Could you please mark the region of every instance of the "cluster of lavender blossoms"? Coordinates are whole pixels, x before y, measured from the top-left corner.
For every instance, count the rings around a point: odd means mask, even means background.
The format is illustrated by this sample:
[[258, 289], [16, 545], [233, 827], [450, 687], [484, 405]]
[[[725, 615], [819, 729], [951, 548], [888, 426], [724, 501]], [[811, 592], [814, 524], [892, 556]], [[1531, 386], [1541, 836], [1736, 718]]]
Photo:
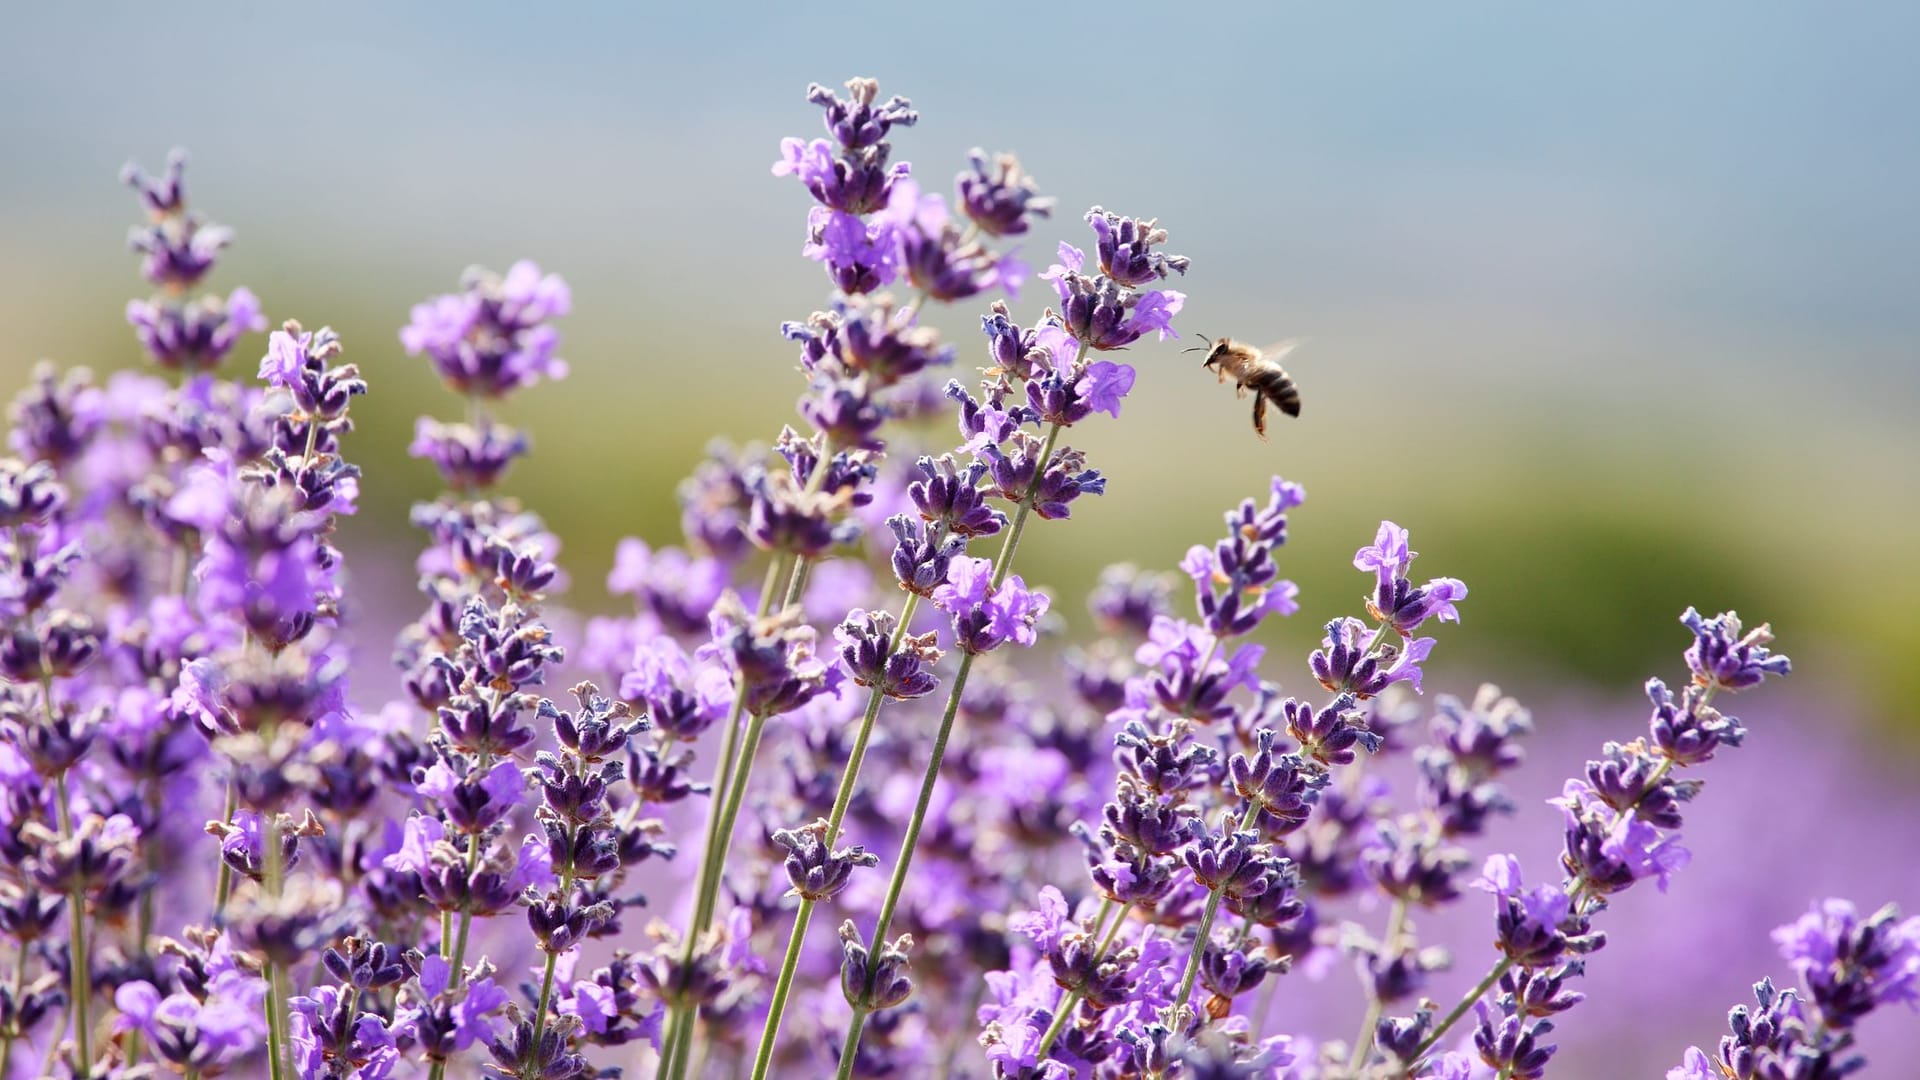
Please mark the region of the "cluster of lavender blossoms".
[[[1682, 812], [1704, 787], [1694, 773], [1747, 735], [1719, 703], [1789, 670], [1766, 628], [1686, 611], [1685, 682], [1650, 681], [1647, 734], [1604, 747], [1556, 801], [1566, 842], [1555, 872], [1471, 849], [1491, 819], [1516, 812], [1501, 776], [1522, 761], [1530, 715], [1494, 687], [1418, 706], [1439, 626], [1460, 620], [1461, 581], [1415, 577], [1408, 532], [1387, 521], [1352, 562], [1372, 583], [1286, 686], [1253, 635], [1299, 606], [1278, 559], [1305, 490], [1279, 478], [1226, 514], [1225, 535], [1181, 560], [1194, 605], [1176, 615], [1174, 575], [1111, 566], [1091, 591], [1097, 637], [1078, 647], [1013, 563], [1033, 519], [1061, 522], [1108, 481], [1070, 441], [1080, 425], [1118, 419], [1136, 373], [1112, 353], [1170, 337], [1185, 295], [1163, 286], [1190, 268], [1155, 221], [1090, 210], [1091, 248], [1061, 242], [1038, 314], [1014, 314], [1031, 272], [1015, 246], [1053, 211], [1012, 156], [971, 152], [950, 197], [920, 190], [890, 139], [919, 119], [908, 101], [855, 78], [844, 95], [812, 86], [827, 137], [785, 140], [773, 170], [810, 195], [801, 255], [824, 266], [833, 291], [823, 310], [781, 326], [804, 378], [795, 423], [765, 445], [716, 444], [681, 487], [682, 542], [622, 541], [606, 586], [633, 606], [561, 639], [559, 539], [499, 485], [531, 441], [499, 418], [505, 398], [568, 372], [557, 352], [569, 286], [530, 262], [464, 274], [457, 291], [416, 305], [398, 340], [462, 400], [455, 419], [420, 418], [410, 452], [439, 471], [445, 493], [413, 508], [422, 609], [392, 649], [405, 696], [370, 702], [356, 673], [381, 660], [350, 632], [362, 607], [335, 526], [357, 506], [350, 406], [370, 388], [335, 333], [286, 320], [261, 342], [254, 377], [226, 375], [226, 358], [268, 324], [252, 292], [194, 295], [232, 235], [187, 209], [180, 154], [160, 177], [126, 171], [150, 219], [131, 236], [154, 294], [126, 311], [154, 373], [37, 370], [14, 404], [0, 493], [0, 1077], [548, 1080], [621, 1075], [1323, 1080], [1505, 1080], [1546, 1076], [1612, 896], [1683, 869]], [[1688, 1048], [1669, 1080], [1811, 1080], [1857, 1073], [1854, 1027], [1884, 1003], [1920, 1004], [1920, 920], [1825, 899], [1776, 938], [1800, 985], [1761, 983], [1712, 1053]], [[1278, 981], [1345, 960], [1356, 970], [1366, 1018], [1348, 1040], [1297, 1032], [1270, 1008]], [[1488, 892], [1494, 949], [1483, 977], [1453, 980], [1454, 957], [1420, 941], [1418, 918]], [[949, 378], [962, 352], [920, 321], [927, 303], [981, 305], [982, 379]], [[1397, 755], [1413, 781], [1397, 791], [1377, 762]]]

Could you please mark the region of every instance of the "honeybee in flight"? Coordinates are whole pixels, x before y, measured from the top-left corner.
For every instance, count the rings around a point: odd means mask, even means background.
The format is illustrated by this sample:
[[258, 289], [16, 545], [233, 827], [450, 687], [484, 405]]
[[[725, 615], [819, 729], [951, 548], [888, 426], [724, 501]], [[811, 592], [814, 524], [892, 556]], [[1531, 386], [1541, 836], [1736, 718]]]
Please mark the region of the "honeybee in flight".
[[[1235, 378], [1237, 395], [1244, 397], [1249, 389], [1256, 395], [1252, 410], [1252, 421], [1255, 432], [1265, 441], [1266, 408], [1270, 402], [1289, 417], [1299, 417], [1302, 398], [1297, 386], [1279, 362], [1300, 344], [1300, 339], [1290, 339], [1260, 350], [1229, 338], [1211, 339], [1198, 335], [1206, 342], [1203, 366], [1215, 369], [1221, 384], [1229, 377]], [[1201, 351], [1202, 346], [1183, 351]]]

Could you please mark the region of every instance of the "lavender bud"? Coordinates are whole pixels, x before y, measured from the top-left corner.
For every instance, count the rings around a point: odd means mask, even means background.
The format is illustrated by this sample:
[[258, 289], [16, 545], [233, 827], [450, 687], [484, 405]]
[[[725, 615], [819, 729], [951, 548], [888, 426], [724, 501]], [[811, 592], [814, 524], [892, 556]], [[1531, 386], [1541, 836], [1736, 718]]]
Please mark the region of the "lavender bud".
[[1191, 262], [1185, 257], [1167, 255], [1153, 250], [1153, 246], [1164, 243], [1169, 234], [1157, 226], [1157, 221], [1128, 218], [1107, 212], [1096, 206], [1084, 218], [1095, 232], [1101, 269], [1106, 275], [1125, 286], [1136, 287], [1167, 277], [1169, 271], [1183, 274]]
[[1584, 995], [1566, 987], [1569, 981], [1584, 974], [1584, 965], [1577, 960], [1554, 967], [1515, 968], [1504, 974], [1498, 984], [1503, 996], [1511, 997], [1518, 1012], [1528, 1016], [1543, 1017], [1566, 1011], [1584, 1000]]
[[902, 588], [925, 597], [931, 597], [934, 590], [945, 582], [951, 561], [965, 552], [966, 540], [962, 536], [942, 534], [939, 530], [929, 531], [920, 520], [905, 515], [895, 515], [887, 520], [887, 524], [897, 538], [891, 561], [895, 577]]
[[827, 836], [830, 826], [824, 818], [799, 828], [776, 830], [772, 835], [772, 841], [787, 851], [783, 864], [791, 886], [790, 894], [815, 902], [829, 899], [843, 889], [850, 880], [854, 868], [877, 866], [879, 858], [857, 845], [847, 849], [831, 850]]
[[107, 422], [105, 395], [94, 383], [90, 370], [77, 367], [60, 376], [50, 363], [36, 364], [28, 387], [16, 396], [8, 412], [13, 425], [9, 440], [13, 450], [31, 459], [62, 465], [75, 459], [84, 451]]
[[1381, 739], [1365, 727], [1365, 714], [1358, 710], [1356, 698], [1342, 694], [1316, 712], [1311, 705], [1290, 699], [1282, 705], [1288, 734], [1301, 744], [1302, 750], [1323, 766], [1352, 764], [1356, 757], [1353, 748], [1357, 745], [1369, 753], [1379, 751]]
[[1883, 1003], [1920, 1000], [1920, 918], [1902, 919], [1898, 905], [1889, 904], [1863, 919], [1848, 901], [1829, 899], [1815, 904], [1809, 913], [1773, 934], [1783, 957], [1791, 963], [1801, 978], [1807, 1000], [1818, 1008], [1821, 1022], [1829, 1028], [1846, 1030]]
[[1029, 230], [1030, 218], [1048, 218], [1055, 201], [1051, 198], [1038, 196], [1033, 180], [1024, 173], [1015, 157], [1010, 154], [995, 155], [990, 165], [985, 151], [977, 148], [969, 152], [971, 171], [960, 173], [956, 180], [956, 203], [983, 234], [999, 237], [1024, 235]]
[[967, 537], [989, 536], [998, 533], [1007, 523], [1006, 515], [986, 504], [979, 482], [988, 470], [984, 463], [976, 461], [961, 469], [950, 454], [937, 458], [922, 456], [916, 464], [923, 477], [909, 484], [908, 493], [924, 520], [952, 535]]
[[1134, 988], [1134, 970], [1139, 959], [1139, 950], [1130, 946], [1101, 956], [1097, 940], [1091, 934], [1075, 931], [1063, 935], [1048, 952], [1048, 960], [1056, 983], [1065, 989], [1080, 992], [1084, 1006], [1090, 1010], [1099, 1011], [1119, 1006], [1128, 1000]]
[[821, 84], [809, 84], [806, 100], [823, 108], [826, 130], [845, 150], [856, 150], [876, 145], [885, 138], [894, 125], [909, 127], [916, 123], [919, 117], [906, 97], [896, 95], [878, 104], [878, 82], [872, 78], [855, 77], [844, 84], [849, 93], [845, 100]]
[[1710, 760], [1721, 746], [1739, 747], [1746, 733], [1738, 718], [1726, 716], [1706, 703], [1704, 689], [1696, 684], [1686, 687], [1678, 703], [1661, 680], [1649, 679], [1645, 689], [1655, 709], [1648, 725], [1653, 743], [1663, 756], [1680, 765], [1695, 765]]
[[1142, 787], [1134, 777], [1123, 774], [1116, 781], [1116, 800], [1107, 803], [1103, 809], [1105, 828], [1115, 836], [1151, 855], [1166, 855], [1178, 850], [1202, 830], [1198, 810], [1190, 804], [1169, 804], [1154, 797]]
[[1695, 640], [1685, 653], [1685, 659], [1696, 683], [1735, 693], [1759, 684], [1768, 675], [1783, 676], [1791, 672], [1791, 660], [1784, 655], [1774, 656], [1767, 647], [1774, 640], [1769, 626], [1764, 623], [1743, 635], [1741, 623], [1736, 613], [1724, 612], [1709, 621], [1690, 606], [1679, 619], [1695, 635]]
[[504, 276], [476, 267], [463, 274], [462, 293], [439, 296], [412, 308], [410, 323], [399, 335], [407, 355], [426, 355], [442, 379], [460, 395], [499, 398], [542, 379], [562, 379], [569, 368], [555, 353], [560, 335], [548, 322], [569, 312], [572, 298], [567, 284], [555, 274], [542, 274], [537, 264], [525, 260], [515, 263]]
[[24, 463], [15, 458], [0, 459], [0, 528], [17, 528], [22, 525], [46, 523], [66, 503], [66, 490], [58, 481], [52, 464], [46, 461]]
[[1409, 829], [1391, 822], [1382, 822], [1379, 826], [1378, 842], [1366, 850], [1362, 861], [1381, 890], [1392, 896], [1432, 907], [1446, 903], [1459, 897], [1456, 876], [1469, 865], [1469, 857], [1463, 849], [1446, 845], [1440, 836], [1417, 826]]
[[1326, 770], [1310, 766], [1295, 754], [1278, 754], [1274, 752], [1275, 733], [1270, 729], [1263, 729], [1256, 734], [1257, 748], [1252, 756], [1237, 752], [1228, 762], [1228, 777], [1235, 794], [1260, 806], [1261, 815], [1257, 820], [1263, 835], [1276, 839], [1297, 829], [1305, 823], [1320, 790], [1329, 780]]
[[931, 671], [943, 654], [935, 645], [937, 634], [932, 632], [922, 635], [899, 635], [899, 649], [893, 650], [897, 624], [893, 614], [855, 609], [835, 630], [843, 666], [856, 685], [877, 688], [888, 698], [905, 700], [924, 696], [936, 688], [939, 682]]
[[1502, 1074], [1520, 1080], [1538, 1080], [1545, 1075], [1546, 1067], [1557, 1048], [1544, 1042], [1544, 1037], [1553, 1030], [1553, 1024], [1543, 1020], [1531, 1020], [1523, 1014], [1508, 1013], [1498, 1017], [1483, 1002], [1475, 1006], [1479, 1021], [1474, 1032], [1473, 1041], [1482, 1061]]
[[1129, 563], [1105, 567], [1088, 601], [1089, 608], [1103, 630], [1110, 634], [1125, 632], [1143, 638], [1149, 634], [1156, 618], [1170, 614], [1171, 580], [1168, 575], [1143, 572]]
[[428, 460], [437, 468], [448, 487], [462, 493], [484, 490], [498, 483], [512, 463], [529, 452], [530, 443], [526, 435], [514, 428], [484, 420], [478, 424], [444, 423], [425, 416], [417, 418], [414, 438], [408, 449], [410, 457]]
[[1141, 720], [1129, 720], [1114, 737], [1114, 760], [1123, 772], [1129, 773], [1149, 790], [1162, 795], [1173, 794], [1207, 782], [1209, 773], [1219, 759], [1218, 751], [1185, 738], [1178, 727], [1163, 733], [1155, 733]]
[[914, 943], [911, 935], [901, 935], [882, 949], [877, 958], [871, 956], [852, 920], [846, 920], [838, 932], [844, 947], [839, 980], [848, 1004], [873, 1012], [894, 1008], [906, 1002], [914, 991], [908, 963], [908, 953]]

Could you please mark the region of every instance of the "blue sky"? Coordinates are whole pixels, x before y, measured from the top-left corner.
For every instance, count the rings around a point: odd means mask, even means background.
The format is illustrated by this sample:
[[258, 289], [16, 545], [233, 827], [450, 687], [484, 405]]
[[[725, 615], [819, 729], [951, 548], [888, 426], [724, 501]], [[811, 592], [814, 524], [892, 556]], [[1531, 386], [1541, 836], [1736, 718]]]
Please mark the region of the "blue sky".
[[[900, 149], [942, 188], [970, 145], [1015, 149], [1067, 209], [1091, 202], [1162, 217], [1207, 274], [1191, 282], [1197, 309], [1274, 323], [1264, 337], [1396, 320], [1455, 334], [1510, 319], [1515, 342], [1484, 342], [1485, 364], [1572, 366], [1595, 334], [1658, 367], [1682, 353], [1707, 366], [1750, 355], [1776, 365], [1818, 347], [1823, 370], [1894, 375], [1912, 392], [1920, 193], [1920, 69], [1909, 52], [1920, 22], [1905, 5], [1618, 5], [1583, 14], [1561, 5], [1145, 7], [1033, 5], [991, 16], [940, 6], [777, 8], [757, 17], [728, 6], [348, 5], [185, 9], [40, 5], [13, 13], [0, 53], [0, 185], [12, 264], [58, 262], [125, 212], [124, 195], [103, 181], [129, 154], [156, 163], [171, 144], [193, 148], [202, 201], [319, 272], [356, 268], [406, 278], [530, 251], [608, 282], [710, 307], [715, 276], [804, 298], [818, 291], [777, 259], [795, 245], [795, 200], [764, 174], [778, 136], [811, 129], [797, 95], [807, 82], [863, 72], [914, 98], [928, 120]], [[1540, 356], [1540, 340], [1559, 336], [1571, 354]]]

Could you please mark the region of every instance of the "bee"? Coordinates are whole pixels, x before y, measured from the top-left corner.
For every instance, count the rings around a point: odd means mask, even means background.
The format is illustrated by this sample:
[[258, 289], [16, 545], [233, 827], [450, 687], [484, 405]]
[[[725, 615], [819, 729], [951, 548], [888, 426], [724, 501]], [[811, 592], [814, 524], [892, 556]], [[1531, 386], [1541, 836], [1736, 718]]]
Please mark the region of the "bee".
[[1289, 417], [1299, 417], [1302, 397], [1295, 383], [1279, 362], [1299, 345], [1299, 339], [1290, 339], [1260, 350], [1225, 337], [1215, 340], [1199, 335], [1208, 345], [1183, 351], [1207, 351], [1202, 366], [1215, 369], [1220, 383], [1224, 383], [1229, 376], [1235, 379], [1237, 396], [1244, 397], [1250, 388], [1256, 396], [1251, 412], [1254, 431], [1264, 440], [1267, 407], [1270, 402]]

